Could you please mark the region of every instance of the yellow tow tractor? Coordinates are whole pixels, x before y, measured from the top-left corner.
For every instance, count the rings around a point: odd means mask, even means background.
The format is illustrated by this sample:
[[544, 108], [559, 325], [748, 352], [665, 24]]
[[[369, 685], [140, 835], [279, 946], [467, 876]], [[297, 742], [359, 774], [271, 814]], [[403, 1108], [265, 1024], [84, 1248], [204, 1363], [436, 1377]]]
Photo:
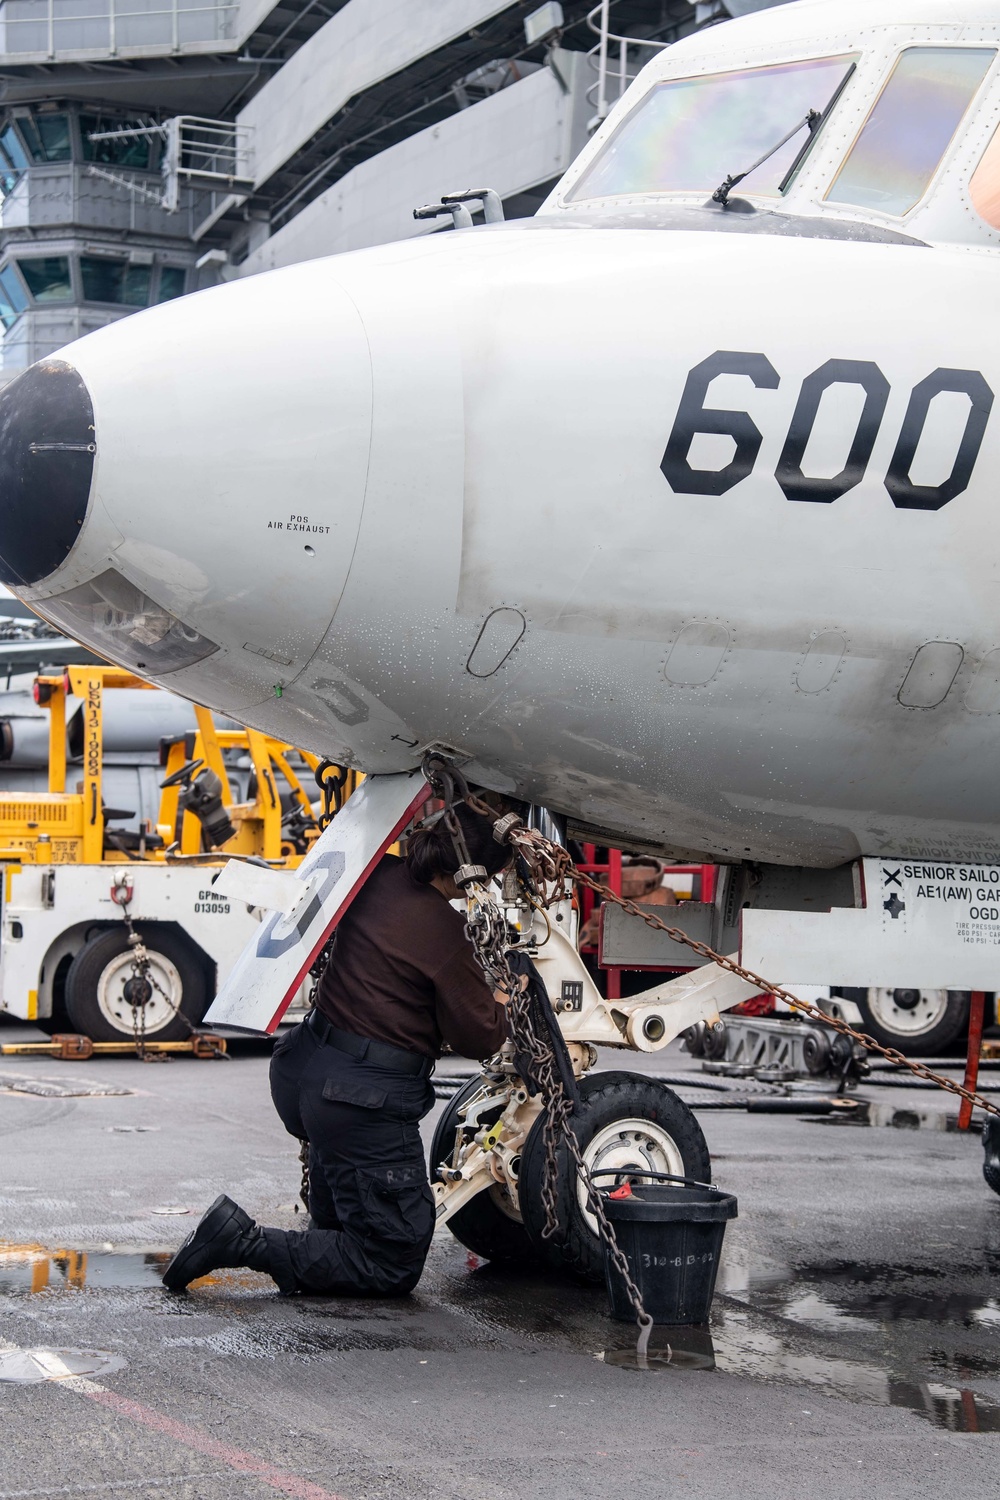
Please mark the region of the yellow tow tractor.
[[[118, 667], [87, 665], [36, 678], [34, 700], [48, 712], [48, 792], [0, 794], [0, 864], [3, 874], [0, 944], [0, 1011], [67, 1035], [59, 1055], [80, 1056], [98, 1050], [194, 1050], [197, 1056], [213, 1051], [192, 1036], [212, 998], [262, 916], [257, 908], [229, 901], [213, 892], [213, 876], [230, 857], [252, 859], [279, 868], [295, 868], [320, 830], [300, 774], [319, 772], [338, 799], [351, 793], [358, 778], [290, 745], [248, 728], [218, 728], [207, 709], [194, 707], [196, 729], [161, 741], [162, 781], [158, 816], [133, 829], [113, 826], [133, 814], [106, 807], [102, 793], [105, 694], [118, 689], [158, 690]], [[67, 700], [82, 703], [83, 737], [75, 791], [67, 791]], [[250, 758], [249, 799], [240, 802], [234, 795], [234, 764]]]

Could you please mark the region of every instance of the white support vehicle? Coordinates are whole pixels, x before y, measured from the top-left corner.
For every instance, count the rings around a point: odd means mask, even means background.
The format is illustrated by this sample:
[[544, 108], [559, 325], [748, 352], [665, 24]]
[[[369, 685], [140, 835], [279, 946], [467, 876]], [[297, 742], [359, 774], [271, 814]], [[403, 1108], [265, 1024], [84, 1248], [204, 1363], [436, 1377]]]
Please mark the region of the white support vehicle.
[[[202, 1020], [209, 1002], [259, 923], [257, 909], [216, 896], [211, 884], [218, 867], [148, 864], [13, 867], [5, 872], [0, 977], [3, 1011], [58, 1029], [68, 1029], [100, 1042], [127, 1039], [139, 1033], [155, 1041], [183, 1041]], [[149, 954], [152, 996], [144, 1005], [132, 1007], [125, 991], [134, 970], [125, 907]]]
[[[36, 679], [35, 700], [48, 714], [48, 791], [0, 792], [0, 862], [2, 866], [2, 922], [0, 926], [0, 1013], [35, 1022], [50, 1032], [77, 1033], [93, 1042], [184, 1042], [201, 1022], [209, 1004], [260, 923], [260, 906], [221, 896], [212, 883], [228, 858], [292, 870], [318, 832], [318, 823], [294, 765], [317, 766], [318, 760], [253, 730], [218, 727], [205, 709], [193, 708], [195, 728], [162, 739], [158, 814], [135, 827], [132, 812], [107, 806], [104, 798], [106, 693], [112, 689], [135, 695], [147, 685], [116, 668], [92, 665]], [[80, 746], [68, 731], [80, 715], [66, 712], [75, 701], [83, 707]], [[82, 779], [66, 791], [75, 749]], [[296, 992], [300, 1002], [309, 990], [306, 976]]]

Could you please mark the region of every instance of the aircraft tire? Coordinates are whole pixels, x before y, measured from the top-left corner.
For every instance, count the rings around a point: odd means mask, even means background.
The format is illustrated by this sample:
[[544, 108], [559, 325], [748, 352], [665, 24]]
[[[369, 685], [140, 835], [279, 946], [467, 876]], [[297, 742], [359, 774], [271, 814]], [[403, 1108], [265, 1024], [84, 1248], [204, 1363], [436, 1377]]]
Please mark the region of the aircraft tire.
[[[133, 971], [124, 923], [94, 934], [73, 959], [66, 978], [65, 1003], [72, 1029], [97, 1041], [130, 1041], [134, 1036], [132, 1008], [124, 999], [123, 988]], [[205, 974], [190, 944], [180, 935], [165, 928], [146, 924], [140, 928], [151, 963], [153, 995], [146, 1009], [145, 1040], [158, 1041], [184, 1041], [203, 1017], [209, 998]]]
[[[864, 1030], [880, 1043], [914, 1056], [933, 1056], [946, 1051], [968, 1028], [970, 991], [946, 990], [903, 991], [844, 988], [840, 992], [843, 998], [855, 1001], [862, 1013]], [[907, 1009], [897, 1005], [892, 997], [901, 993], [908, 996], [919, 993], [923, 998], [915, 1009], [907, 1000]]]
[[[461, 1244], [486, 1261], [529, 1263], [538, 1257], [516, 1207], [506, 1196], [499, 1185], [484, 1190], [464, 1205], [448, 1220], [447, 1227]], [[436, 1125], [430, 1151], [430, 1172], [433, 1180], [438, 1165], [451, 1158], [460, 1109], [481, 1086], [482, 1080], [477, 1076], [471, 1080], [448, 1101]]]
[[[643, 1169], [669, 1173], [705, 1183], [710, 1182], [710, 1156], [704, 1135], [691, 1109], [666, 1085], [628, 1072], [601, 1072], [580, 1080], [581, 1106], [571, 1118], [588, 1170], [615, 1169], [639, 1179]], [[584, 1207], [584, 1195], [564, 1142], [556, 1149], [559, 1172], [557, 1195], [558, 1232], [544, 1240], [545, 1215], [542, 1198], [545, 1151], [541, 1118], [530, 1131], [522, 1156], [518, 1193], [525, 1225], [544, 1262], [594, 1284], [604, 1282], [604, 1255], [593, 1217]], [[613, 1187], [615, 1177], [598, 1178], [598, 1183]]]

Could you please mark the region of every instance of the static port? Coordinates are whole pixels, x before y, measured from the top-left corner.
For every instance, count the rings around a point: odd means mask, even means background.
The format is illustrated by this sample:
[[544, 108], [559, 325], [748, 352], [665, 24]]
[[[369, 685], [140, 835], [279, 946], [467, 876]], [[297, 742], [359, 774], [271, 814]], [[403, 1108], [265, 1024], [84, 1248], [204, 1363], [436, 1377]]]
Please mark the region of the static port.
[[644, 1021], [642, 1029], [644, 1037], [651, 1042], [660, 1041], [664, 1036], [666, 1028], [662, 1017], [658, 1015], [651, 1015]]

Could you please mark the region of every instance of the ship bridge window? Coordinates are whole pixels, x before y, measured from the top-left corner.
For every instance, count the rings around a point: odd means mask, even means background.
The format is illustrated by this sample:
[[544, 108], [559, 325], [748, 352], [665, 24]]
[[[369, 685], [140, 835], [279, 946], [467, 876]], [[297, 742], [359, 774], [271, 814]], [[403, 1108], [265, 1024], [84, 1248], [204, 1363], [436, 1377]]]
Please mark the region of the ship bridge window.
[[96, 140], [89, 139], [93, 134], [127, 129], [127, 123], [119, 119], [108, 119], [97, 115], [80, 114], [80, 127], [84, 159], [89, 161], [147, 170], [153, 165], [151, 158], [153, 142], [149, 136], [137, 136], [133, 138]]
[[164, 266], [160, 270], [156, 302], [162, 303], [183, 295], [185, 290], [186, 272], [185, 268]]
[[39, 303], [47, 303], [71, 300], [72, 294], [69, 259], [63, 255], [18, 260], [18, 268], [33, 299]]
[[5, 160], [16, 172], [22, 172], [28, 168], [28, 159], [20, 140], [13, 126], [9, 125], [0, 135], [0, 146]]
[[54, 162], [68, 160], [72, 158], [72, 148], [69, 116], [64, 114], [40, 114], [18, 118], [21, 132], [31, 156], [38, 162]]
[[855, 57], [841, 56], [660, 83], [644, 96], [616, 130], [570, 192], [567, 202], [616, 196], [658, 193], [711, 193], [728, 175], [740, 173], [789, 134], [791, 138], [740, 183], [740, 192], [776, 196], [811, 140], [805, 121], [810, 110], [825, 115], [849, 76]]
[[27, 156], [13, 126], [9, 125], [0, 135], [0, 188], [4, 197], [12, 191], [20, 175], [28, 166]]
[[910, 211], [923, 196], [996, 54], [995, 49], [936, 47], [903, 50], [828, 193], [827, 200], [900, 216]]
[[151, 278], [151, 266], [132, 265], [122, 260], [82, 255], [80, 259], [83, 296], [86, 301], [122, 304], [142, 308], [148, 304]]
[[6, 266], [0, 273], [0, 320], [5, 330], [10, 328], [27, 305], [27, 298], [12, 266]]

